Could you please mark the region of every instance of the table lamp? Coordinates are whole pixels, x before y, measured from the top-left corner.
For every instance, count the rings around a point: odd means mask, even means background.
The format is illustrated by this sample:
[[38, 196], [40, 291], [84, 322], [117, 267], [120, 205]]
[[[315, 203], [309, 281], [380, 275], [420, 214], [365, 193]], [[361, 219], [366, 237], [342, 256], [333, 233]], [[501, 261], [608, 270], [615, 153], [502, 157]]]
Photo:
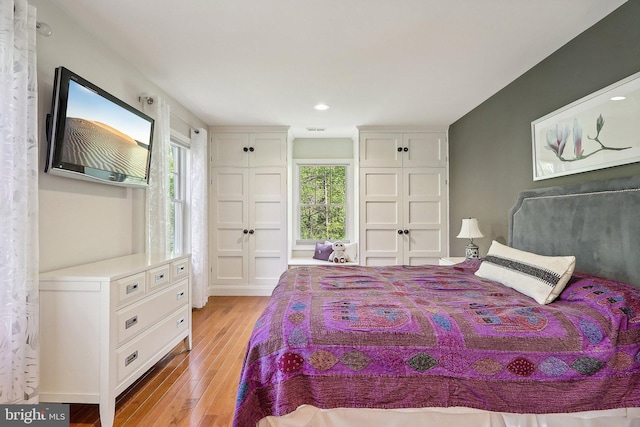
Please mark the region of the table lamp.
[[466, 247], [465, 253], [466, 259], [472, 259], [479, 258], [479, 247], [473, 243], [473, 238], [480, 238], [485, 237], [479, 229], [478, 222], [477, 218], [463, 218], [462, 223], [461, 229], [456, 238], [466, 238], [470, 240]]

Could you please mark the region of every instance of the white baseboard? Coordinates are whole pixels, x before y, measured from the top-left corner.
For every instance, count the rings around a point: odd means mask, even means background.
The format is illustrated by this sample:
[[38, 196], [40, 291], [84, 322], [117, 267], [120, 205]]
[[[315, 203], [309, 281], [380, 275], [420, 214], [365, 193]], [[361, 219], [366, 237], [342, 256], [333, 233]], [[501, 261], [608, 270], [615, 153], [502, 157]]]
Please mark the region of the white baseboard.
[[208, 288], [208, 292], [209, 296], [271, 296], [272, 293], [275, 286], [259, 285], [236, 286], [230, 285], [210, 285]]

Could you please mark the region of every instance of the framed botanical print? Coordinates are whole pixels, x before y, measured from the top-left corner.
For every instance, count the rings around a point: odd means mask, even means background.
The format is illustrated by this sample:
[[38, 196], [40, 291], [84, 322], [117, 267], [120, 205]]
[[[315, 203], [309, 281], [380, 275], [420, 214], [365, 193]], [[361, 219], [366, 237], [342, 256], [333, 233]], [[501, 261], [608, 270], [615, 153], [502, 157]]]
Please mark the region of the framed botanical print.
[[640, 161], [640, 72], [574, 102], [532, 122], [533, 176], [534, 181], [632, 163]]

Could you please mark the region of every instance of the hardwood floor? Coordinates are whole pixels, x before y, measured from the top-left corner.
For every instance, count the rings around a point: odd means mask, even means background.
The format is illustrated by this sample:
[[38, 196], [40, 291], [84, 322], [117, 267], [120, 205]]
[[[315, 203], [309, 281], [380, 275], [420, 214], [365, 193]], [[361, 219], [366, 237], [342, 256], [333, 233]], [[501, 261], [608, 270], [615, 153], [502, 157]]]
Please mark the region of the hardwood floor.
[[[266, 305], [268, 297], [210, 297], [207, 305], [203, 309], [193, 310], [193, 349], [188, 353], [182, 343], [176, 347], [152, 369], [117, 398], [114, 426], [130, 427], [147, 426], [153, 427], [188, 426], [229, 427], [232, 422], [238, 380], [248, 339], [254, 324]], [[72, 404], [70, 410], [70, 427], [100, 426], [98, 405]]]

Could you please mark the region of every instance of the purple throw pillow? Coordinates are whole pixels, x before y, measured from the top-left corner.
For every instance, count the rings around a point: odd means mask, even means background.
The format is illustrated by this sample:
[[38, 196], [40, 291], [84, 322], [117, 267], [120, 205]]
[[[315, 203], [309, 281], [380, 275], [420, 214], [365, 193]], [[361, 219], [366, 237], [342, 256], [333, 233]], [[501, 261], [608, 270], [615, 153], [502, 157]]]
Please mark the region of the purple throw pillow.
[[328, 244], [325, 244], [316, 242], [315, 249], [313, 257], [315, 259], [321, 260], [328, 261], [329, 258], [332, 252], [333, 252], [332, 245]]

